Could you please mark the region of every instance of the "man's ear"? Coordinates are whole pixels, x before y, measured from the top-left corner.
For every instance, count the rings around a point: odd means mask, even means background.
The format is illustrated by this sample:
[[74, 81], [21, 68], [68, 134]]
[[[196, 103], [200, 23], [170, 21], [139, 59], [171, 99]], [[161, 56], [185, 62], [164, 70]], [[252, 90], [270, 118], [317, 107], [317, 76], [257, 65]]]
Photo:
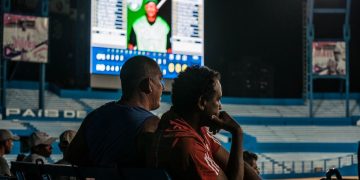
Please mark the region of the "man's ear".
[[203, 97], [202, 95], [198, 100], [198, 101], [197, 105], [200, 110], [205, 110], [206, 102], [206, 101]]
[[146, 78], [142, 80], [139, 85], [140, 90], [145, 93], [148, 94], [152, 92], [152, 88], [150, 84], [150, 80], [151, 82], [150, 78]]

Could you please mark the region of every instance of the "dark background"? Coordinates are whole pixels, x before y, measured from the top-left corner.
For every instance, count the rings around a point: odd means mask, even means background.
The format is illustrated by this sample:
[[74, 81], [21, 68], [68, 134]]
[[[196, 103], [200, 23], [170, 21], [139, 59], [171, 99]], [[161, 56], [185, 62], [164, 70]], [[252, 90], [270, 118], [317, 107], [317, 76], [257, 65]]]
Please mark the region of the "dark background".
[[[205, 65], [218, 70], [222, 75], [222, 83], [225, 96], [247, 97], [282, 98], [302, 98], [305, 91], [305, 58], [304, 49], [305, 45], [304, 14], [303, 9], [305, 0], [261, 0], [243, 1], [230, 0], [228, 1], [205, 1]], [[90, 0], [70, 0], [70, 7], [73, 12], [65, 14], [50, 11], [49, 50], [49, 62], [46, 68], [46, 80], [63, 88], [69, 88], [84, 89], [89, 87], [90, 23]], [[359, 52], [360, 46], [360, 1], [352, 0], [350, 21], [351, 29], [350, 56], [350, 80], [351, 92], [360, 92], [360, 56]], [[344, 17], [340, 15], [320, 15], [314, 17], [316, 38], [342, 38], [342, 26]], [[9, 80], [38, 80], [38, 68], [36, 64], [30, 64], [22, 62], [9, 62]], [[315, 92], [339, 92], [341, 82], [337, 80], [315, 80]], [[24, 0], [13, 0], [13, 11], [33, 13], [38, 6], [29, 7]], [[317, 5], [324, 7], [343, 5], [336, 3], [343, 0], [319, 0]], [[35, 4], [41, 1], [32, 0]], [[57, 1], [50, 0], [50, 4]]]

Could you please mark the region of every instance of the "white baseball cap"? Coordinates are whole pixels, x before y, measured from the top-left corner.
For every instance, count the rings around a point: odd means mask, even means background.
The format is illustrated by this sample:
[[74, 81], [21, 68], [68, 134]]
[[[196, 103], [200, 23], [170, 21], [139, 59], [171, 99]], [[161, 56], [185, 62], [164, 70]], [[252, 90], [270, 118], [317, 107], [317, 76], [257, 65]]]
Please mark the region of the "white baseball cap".
[[14, 140], [19, 140], [20, 138], [21, 137], [12, 134], [12, 132], [6, 129], [0, 129], [0, 141], [5, 141], [9, 139]]
[[47, 133], [39, 131], [35, 132], [33, 132], [30, 136], [30, 146], [32, 147], [40, 145], [41, 144], [50, 145], [57, 139], [54, 137], [50, 137]]

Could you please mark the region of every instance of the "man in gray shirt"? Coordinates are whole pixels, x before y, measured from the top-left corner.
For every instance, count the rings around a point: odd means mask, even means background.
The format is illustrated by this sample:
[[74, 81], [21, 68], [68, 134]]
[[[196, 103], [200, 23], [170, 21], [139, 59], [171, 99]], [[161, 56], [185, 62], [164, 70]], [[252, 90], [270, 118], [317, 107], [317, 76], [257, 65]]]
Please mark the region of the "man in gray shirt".
[[9, 130], [4, 129], [0, 129], [0, 176], [11, 176], [11, 174], [9, 166], [6, 160], [3, 156], [10, 153], [13, 146], [13, 141], [15, 140], [19, 140], [19, 138], [18, 136], [14, 136]]

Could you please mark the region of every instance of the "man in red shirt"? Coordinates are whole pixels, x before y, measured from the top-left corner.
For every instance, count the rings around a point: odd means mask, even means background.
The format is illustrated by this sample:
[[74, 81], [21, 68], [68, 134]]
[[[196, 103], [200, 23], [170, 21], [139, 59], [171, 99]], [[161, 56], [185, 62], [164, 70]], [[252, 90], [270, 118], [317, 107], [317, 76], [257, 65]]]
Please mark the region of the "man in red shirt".
[[[172, 91], [172, 99], [173, 107], [163, 115], [155, 135], [154, 142], [150, 152], [149, 164], [153, 167], [165, 168], [173, 179], [261, 179], [251, 167], [243, 161], [243, 148], [242, 144], [243, 138], [243, 132], [239, 124], [225, 112], [220, 112], [221, 108], [220, 100], [222, 95], [220, 80], [220, 74], [206, 67], [189, 67], [174, 80]], [[211, 134], [218, 132], [221, 128], [232, 133], [232, 143], [230, 155]]]

